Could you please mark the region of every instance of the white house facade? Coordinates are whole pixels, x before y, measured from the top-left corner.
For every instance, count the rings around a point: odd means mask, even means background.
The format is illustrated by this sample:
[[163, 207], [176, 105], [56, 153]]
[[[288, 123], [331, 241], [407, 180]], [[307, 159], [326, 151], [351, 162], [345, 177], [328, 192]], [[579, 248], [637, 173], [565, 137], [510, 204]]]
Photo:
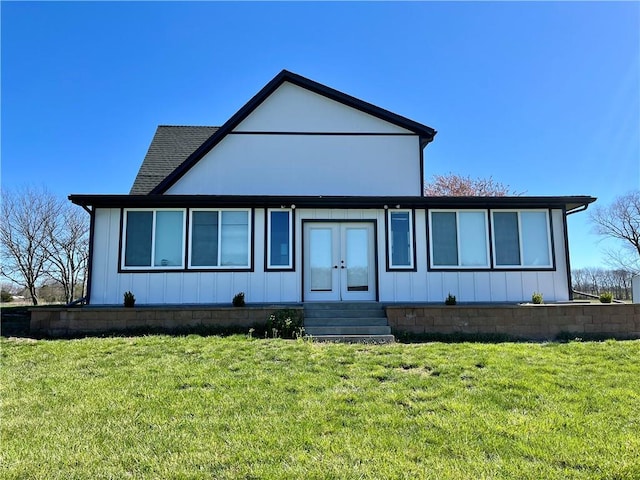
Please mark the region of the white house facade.
[[570, 274], [566, 215], [586, 209], [595, 199], [587, 196], [530, 197], [424, 197], [424, 150], [437, 133], [433, 129], [287, 71], [282, 71], [220, 128], [159, 126], [129, 195], [70, 195], [70, 199], [91, 213], [89, 303], [96, 305], [122, 304], [123, 291], [133, 291], [139, 304], [228, 304], [236, 293], [244, 292], [247, 303], [293, 303], [322, 301], [441, 302], [451, 293], [461, 302], [519, 302], [530, 299], [533, 292], [542, 292], [546, 301], [565, 301], [571, 298]]

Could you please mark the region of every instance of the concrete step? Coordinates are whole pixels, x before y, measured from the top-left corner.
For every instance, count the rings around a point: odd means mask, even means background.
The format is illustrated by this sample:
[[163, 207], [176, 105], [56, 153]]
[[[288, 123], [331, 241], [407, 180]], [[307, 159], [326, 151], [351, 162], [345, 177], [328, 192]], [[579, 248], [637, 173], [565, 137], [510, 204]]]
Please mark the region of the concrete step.
[[343, 310], [355, 310], [372, 309], [376, 310], [385, 308], [380, 303], [371, 301], [372, 302], [305, 302], [303, 305], [304, 309], [309, 311], [322, 310], [334, 310], [338, 309]]
[[309, 326], [305, 325], [305, 335], [317, 336], [332, 335], [387, 335], [391, 333], [391, 329], [388, 325], [382, 326]]
[[323, 342], [348, 343], [356, 343], [379, 344], [394, 343], [396, 338], [392, 335], [320, 335], [311, 337], [312, 341]]
[[329, 318], [333, 317], [346, 318], [386, 318], [386, 313], [384, 307], [380, 304], [376, 302], [333, 302], [311, 303], [308, 302], [304, 304], [304, 310], [305, 318]]
[[330, 317], [353, 318], [386, 318], [385, 309], [379, 308], [364, 307], [360, 309], [345, 309], [341, 308], [329, 309], [309, 309], [305, 308], [304, 312], [305, 314], [305, 318], [326, 318]]
[[388, 325], [387, 317], [355, 317], [351, 318], [337, 317], [305, 317], [304, 322], [304, 326], [384, 326]]
[[384, 307], [376, 302], [320, 302], [310, 303], [306, 302], [304, 306], [304, 319], [305, 334], [315, 340], [322, 341], [345, 342], [388, 343], [395, 340], [388, 325]]

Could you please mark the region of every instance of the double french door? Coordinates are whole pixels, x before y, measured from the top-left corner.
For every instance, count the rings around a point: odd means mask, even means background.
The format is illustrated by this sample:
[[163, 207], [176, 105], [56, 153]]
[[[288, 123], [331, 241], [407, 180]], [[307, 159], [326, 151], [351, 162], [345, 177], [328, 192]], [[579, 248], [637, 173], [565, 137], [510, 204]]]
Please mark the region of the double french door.
[[373, 222], [314, 222], [303, 222], [304, 290], [304, 301], [376, 300], [375, 234]]

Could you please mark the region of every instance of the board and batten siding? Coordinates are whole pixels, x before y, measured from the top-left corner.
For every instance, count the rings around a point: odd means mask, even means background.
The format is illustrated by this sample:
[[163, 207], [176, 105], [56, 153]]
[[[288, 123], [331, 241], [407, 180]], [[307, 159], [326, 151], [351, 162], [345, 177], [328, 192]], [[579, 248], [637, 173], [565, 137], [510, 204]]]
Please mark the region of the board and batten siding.
[[166, 194], [288, 195], [357, 196], [392, 196], [421, 195], [421, 173], [422, 151], [419, 136], [403, 128], [297, 86], [285, 82], [167, 190]]
[[254, 209], [253, 248], [254, 272], [156, 272], [148, 273], [118, 272], [118, 253], [120, 238], [120, 209], [96, 208], [95, 215], [91, 288], [91, 305], [122, 305], [124, 291], [133, 291], [138, 304], [197, 304], [230, 303], [236, 292], [245, 292], [247, 303], [279, 303], [300, 302], [302, 298], [302, 220], [346, 221], [351, 220], [376, 220], [378, 292], [380, 302], [443, 302], [448, 293], [456, 295], [459, 302], [512, 302], [529, 301], [534, 290], [543, 293], [545, 301], [568, 301], [568, 293], [563, 214], [559, 209], [552, 211], [553, 241], [556, 269], [552, 271], [463, 271], [441, 272], [427, 271], [426, 211], [421, 209], [415, 211], [416, 255], [417, 271], [386, 272], [385, 209], [295, 209], [295, 271], [264, 271], [265, 241], [265, 210], [261, 208]]

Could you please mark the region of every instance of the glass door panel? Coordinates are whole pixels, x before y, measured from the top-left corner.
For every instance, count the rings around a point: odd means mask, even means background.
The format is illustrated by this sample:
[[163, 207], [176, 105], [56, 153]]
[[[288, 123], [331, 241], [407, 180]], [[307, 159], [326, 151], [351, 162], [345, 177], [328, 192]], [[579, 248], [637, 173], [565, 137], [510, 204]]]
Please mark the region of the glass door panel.
[[368, 283], [369, 278], [368, 239], [367, 228], [355, 228], [347, 227], [345, 233], [346, 253], [345, 257], [346, 267], [346, 284], [348, 292], [360, 291], [369, 291]]
[[332, 245], [333, 233], [331, 228], [312, 228], [309, 233], [309, 240], [311, 248], [309, 252], [310, 272], [310, 289], [313, 291], [331, 291], [333, 288], [332, 274], [333, 258], [333, 250]]

